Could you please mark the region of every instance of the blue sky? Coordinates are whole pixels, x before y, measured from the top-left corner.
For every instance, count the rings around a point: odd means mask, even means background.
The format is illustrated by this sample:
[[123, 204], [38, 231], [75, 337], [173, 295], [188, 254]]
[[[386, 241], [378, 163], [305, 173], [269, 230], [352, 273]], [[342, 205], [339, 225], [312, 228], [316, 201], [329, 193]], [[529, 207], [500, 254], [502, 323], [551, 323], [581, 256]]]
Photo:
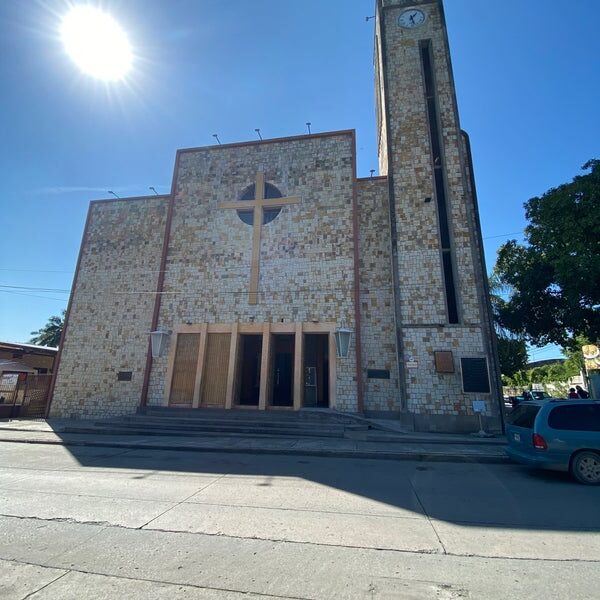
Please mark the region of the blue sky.
[[[0, 239], [0, 285], [63, 290], [70, 288], [89, 200], [107, 197], [109, 188], [122, 196], [147, 194], [149, 185], [168, 192], [176, 148], [213, 144], [213, 132], [225, 143], [256, 139], [255, 128], [260, 127], [264, 138], [302, 134], [310, 120], [313, 132], [351, 128], [357, 129], [359, 176], [367, 176], [377, 166], [375, 142], [372, 51], [374, 23], [364, 18], [375, 13], [372, 0], [107, 0], [92, 3], [109, 11], [129, 34], [136, 58], [133, 72], [126, 82], [103, 84], [81, 74], [63, 50], [58, 33], [60, 18], [75, 1], [0, 2], [0, 73], [2, 84], [0, 123], [0, 193], [2, 228]], [[445, 4], [462, 126], [471, 135], [488, 269], [493, 265], [497, 246], [524, 228], [523, 201], [573, 177], [589, 158], [600, 158], [598, 107], [600, 103], [600, 3], [596, 0], [446, 0]], [[61, 291], [19, 290], [3, 287], [0, 293], [0, 340], [24, 341], [53, 314], [66, 307], [68, 294]], [[558, 354], [556, 349], [532, 350], [535, 360]]]

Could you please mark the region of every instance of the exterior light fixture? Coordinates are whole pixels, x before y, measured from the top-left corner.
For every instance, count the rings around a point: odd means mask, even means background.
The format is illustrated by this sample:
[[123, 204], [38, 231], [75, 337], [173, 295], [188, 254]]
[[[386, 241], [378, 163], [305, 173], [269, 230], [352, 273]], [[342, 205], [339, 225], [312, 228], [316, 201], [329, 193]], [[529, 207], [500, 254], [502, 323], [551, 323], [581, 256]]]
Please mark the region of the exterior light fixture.
[[159, 358], [165, 355], [167, 349], [171, 331], [163, 328], [159, 328], [155, 331], [149, 333], [150, 337], [152, 354], [152, 358]]
[[348, 356], [352, 331], [343, 326], [335, 330], [336, 352], [336, 356], [340, 358], [345, 358]]

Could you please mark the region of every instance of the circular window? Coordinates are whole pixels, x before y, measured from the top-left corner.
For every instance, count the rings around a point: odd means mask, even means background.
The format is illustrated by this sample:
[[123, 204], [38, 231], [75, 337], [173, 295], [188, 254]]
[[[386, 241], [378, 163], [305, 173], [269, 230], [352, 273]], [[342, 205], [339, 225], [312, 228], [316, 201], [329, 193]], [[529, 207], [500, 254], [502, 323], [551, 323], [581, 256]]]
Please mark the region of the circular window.
[[[264, 207], [262, 210], [263, 220], [263, 224], [268, 224], [276, 218], [280, 212], [282, 208], [268, 208]], [[249, 208], [248, 210], [238, 209], [237, 213], [240, 219], [245, 223], [250, 225], [254, 224], [254, 208]], [[265, 199], [275, 199], [283, 197], [282, 193], [272, 184], [265, 182]], [[241, 201], [254, 201], [256, 197], [256, 185], [254, 183], [245, 189], [240, 198]]]

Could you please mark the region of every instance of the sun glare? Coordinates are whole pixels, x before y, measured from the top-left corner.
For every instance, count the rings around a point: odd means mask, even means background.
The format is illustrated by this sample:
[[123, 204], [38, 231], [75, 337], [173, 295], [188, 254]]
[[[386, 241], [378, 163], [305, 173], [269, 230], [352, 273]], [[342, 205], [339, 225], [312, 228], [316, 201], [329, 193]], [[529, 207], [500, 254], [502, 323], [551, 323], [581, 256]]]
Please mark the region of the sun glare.
[[130, 69], [132, 61], [132, 54], [130, 45], [126, 34], [117, 22], [108, 14], [94, 7], [86, 5], [73, 7], [63, 19], [61, 27], [61, 37], [66, 50], [71, 58], [83, 72], [93, 77], [107, 81], [114, 81], [122, 79]]

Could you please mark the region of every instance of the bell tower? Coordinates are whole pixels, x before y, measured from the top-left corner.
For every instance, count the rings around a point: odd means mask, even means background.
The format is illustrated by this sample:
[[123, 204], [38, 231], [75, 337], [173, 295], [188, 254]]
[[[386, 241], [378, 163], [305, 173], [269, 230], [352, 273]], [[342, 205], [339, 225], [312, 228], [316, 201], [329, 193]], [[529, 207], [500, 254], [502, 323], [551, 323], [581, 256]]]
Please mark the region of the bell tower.
[[476, 198], [467, 136], [460, 127], [442, 0], [377, 0], [375, 32], [375, 78], [378, 151], [380, 174], [389, 176], [389, 213], [400, 392], [403, 417], [417, 429], [435, 430], [452, 420], [456, 429], [472, 430], [476, 417], [473, 411], [473, 400], [484, 401], [488, 424], [497, 429], [501, 427], [500, 385]]

